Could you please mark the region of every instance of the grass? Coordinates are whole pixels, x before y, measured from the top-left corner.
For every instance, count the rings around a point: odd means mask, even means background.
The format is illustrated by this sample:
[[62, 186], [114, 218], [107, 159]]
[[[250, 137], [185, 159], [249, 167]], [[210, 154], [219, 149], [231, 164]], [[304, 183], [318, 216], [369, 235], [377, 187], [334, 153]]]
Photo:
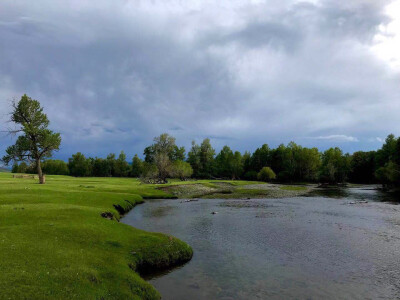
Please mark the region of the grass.
[[[142, 279], [137, 271], [167, 267], [189, 260], [193, 253], [189, 245], [171, 236], [143, 231], [118, 222], [121, 215], [143, 201], [143, 198], [171, 198], [169, 194], [157, 189], [152, 185], [141, 185], [136, 179], [116, 178], [75, 178], [64, 176], [47, 176], [45, 185], [38, 185], [36, 179], [12, 178], [10, 174], [0, 172], [0, 299], [159, 299], [160, 295], [151, 285]], [[105, 213], [108, 218], [100, 217]]]

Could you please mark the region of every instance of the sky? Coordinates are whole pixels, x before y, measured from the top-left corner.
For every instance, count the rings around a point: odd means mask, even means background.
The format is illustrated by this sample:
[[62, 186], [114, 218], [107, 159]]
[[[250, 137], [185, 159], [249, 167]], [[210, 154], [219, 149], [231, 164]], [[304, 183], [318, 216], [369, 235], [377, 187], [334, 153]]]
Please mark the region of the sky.
[[[50, 128], [62, 135], [61, 150], [53, 156], [64, 160], [79, 151], [87, 155], [104, 157], [107, 153], [125, 151], [130, 158], [136, 153], [142, 156], [143, 148], [151, 144], [154, 137], [166, 131], [177, 138], [177, 144], [190, 149], [191, 140], [199, 142], [207, 136], [218, 151], [225, 144], [238, 151], [253, 150], [265, 143], [272, 147], [292, 141], [308, 147], [315, 146], [322, 150], [336, 145], [350, 153], [359, 150], [374, 150], [380, 147], [388, 134], [400, 135], [400, 1], [372, 0], [255, 0], [181, 1], [79, 0], [65, 1], [43, 0], [32, 1], [2, 0], [0, 4], [0, 126], [4, 131], [9, 125], [10, 102], [25, 94], [40, 101], [50, 120]], [[0, 157], [16, 139], [0, 132]]]

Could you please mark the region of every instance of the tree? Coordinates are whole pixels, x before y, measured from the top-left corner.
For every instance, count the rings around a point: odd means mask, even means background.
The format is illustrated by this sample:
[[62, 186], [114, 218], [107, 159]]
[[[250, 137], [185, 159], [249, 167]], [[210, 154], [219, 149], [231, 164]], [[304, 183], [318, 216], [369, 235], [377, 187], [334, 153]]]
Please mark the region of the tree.
[[258, 172], [264, 167], [270, 164], [271, 155], [271, 151], [268, 145], [264, 143], [261, 147], [256, 149], [251, 158], [251, 167], [254, 171]]
[[215, 150], [211, 147], [210, 139], [206, 138], [201, 144], [202, 145], [197, 145], [193, 140], [192, 147], [188, 154], [188, 161], [191, 165], [194, 171], [194, 176], [198, 178], [211, 178], [213, 175], [214, 162]]
[[389, 161], [385, 166], [378, 169], [375, 173], [376, 178], [384, 185], [382, 186], [389, 186], [398, 185], [400, 176], [400, 172], [397, 165], [393, 162]]
[[58, 150], [61, 142], [61, 138], [59, 133], [55, 133], [48, 129], [49, 121], [46, 114], [43, 113], [43, 109], [38, 101], [32, 99], [25, 94], [24, 94], [18, 103], [14, 102], [12, 105], [13, 111], [11, 115], [11, 121], [20, 127], [10, 132], [18, 133], [22, 133], [17, 139], [15, 144], [6, 148], [6, 154], [2, 160], [7, 166], [10, 161], [26, 161], [35, 162], [40, 184], [44, 184], [45, 183], [42, 171], [41, 160], [52, 156], [52, 152]]
[[[171, 164], [171, 160], [176, 152], [177, 147], [175, 143], [175, 138], [166, 133], [154, 138], [154, 144], [144, 149], [145, 161], [147, 163], [153, 164], [157, 167], [158, 173], [158, 178], [160, 182], [165, 183], [170, 171]], [[178, 150], [179, 153], [179, 147]]]
[[263, 167], [260, 171], [257, 176], [258, 180], [268, 182], [275, 179], [276, 177], [276, 175], [273, 170], [269, 167]]
[[200, 154], [201, 172], [201, 176], [205, 178], [209, 178], [212, 176], [212, 172], [214, 161], [215, 151], [212, 147], [210, 141], [210, 139], [206, 138], [206, 140], [205, 138], [200, 146]]
[[116, 155], [113, 153], [109, 153], [111, 154], [108, 154], [106, 159], [108, 164], [108, 176], [115, 176], [116, 162]]
[[376, 168], [382, 167], [386, 165], [391, 160], [395, 159], [397, 146], [397, 141], [394, 135], [390, 134], [386, 139], [384, 144], [383, 144], [381, 149], [377, 151], [375, 160], [376, 162]]
[[373, 183], [375, 180], [375, 158], [376, 152], [372, 151], [368, 152], [359, 151], [353, 153], [351, 163], [351, 170], [349, 176], [349, 181], [357, 183]]
[[139, 177], [142, 175], [143, 169], [143, 161], [139, 158], [137, 154], [135, 154], [135, 155], [132, 162], [131, 176], [134, 177]]
[[10, 172], [15, 173], [19, 173], [19, 166], [17, 162], [14, 162], [13, 166], [12, 167], [12, 171]]
[[309, 181], [316, 181], [318, 178], [318, 173], [321, 163], [321, 156], [317, 148], [304, 148], [300, 146], [296, 152], [295, 150], [296, 168], [296, 175], [295, 180], [311, 182]]
[[222, 178], [231, 178], [232, 172], [232, 167], [233, 153], [229, 146], [224, 146], [215, 158], [215, 162], [214, 166], [216, 176]]
[[346, 181], [350, 168], [351, 158], [348, 154], [344, 155], [343, 154], [342, 150], [336, 147], [337, 148], [331, 148], [325, 151], [322, 155], [322, 161], [320, 175], [320, 179], [324, 182], [328, 182], [332, 184], [337, 183], [341, 183]]
[[67, 163], [61, 160], [45, 160], [43, 164], [43, 171], [45, 174], [54, 175], [68, 175], [69, 173], [68, 167]]
[[89, 176], [90, 175], [89, 171], [90, 161], [86, 159], [84, 155], [79, 152], [75, 154], [70, 158], [69, 157], [68, 167], [70, 171], [70, 175], [74, 176], [79, 177]]
[[235, 151], [235, 152], [233, 155], [231, 162], [231, 176], [232, 180], [238, 179], [242, 176], [243, 172], [243, 158], [240, 152], [239, 151]]
[[190, 151], [188, 153], [188, 160], [187, 160], [190, 164], [193, 170], [193, 173], [194, 177], [199, 178], [200, 178], [201, 171], [201, 167], [200, 152], [201, 151], [200, 146], [195, 143], [195, 141], [192, 141], [192, 147]]
[[193, 173], [193, 170], [190, 164], [186, 162], [179, 160], [174, 161], [171, 168], [171, 175], [172, 177], [181, 179], [182, 181], [187, 179], [191, 177]]
[[115, 163], [115, 174], [113, 175], [120, 177], [125, 177], [128, 175], [129, 171], [129, 165], [127, 161], [126, 160], [126, 156], [124, 152], [125, 151], [121, 151], [118, 158]]
[[110, 169], [109, 160], [101, 158], [90, 158], [85, 161], [90, 161], [90, 165], [88, 174], [87, 176], [105, 177], [109, 177], [110, 175]]
[[185, 149], [186, 148], [182, 147], [175, 146], [173, 151], [171, 157], [170, 156], [171, 161], [178, 161], [176, 160], [184, 161], [186, 156], [185, 153]]
[[240, 178], [243, 172], [243, 164], [242, 157], [241, 153], [237, 151], [234, 153], [228, 146], [224, 146], [220, 152], [215, 158], [214, 168], [215, 170], [215, 175], [219, 177], [232, 179], [232, 180]]
[[158, 183], [159, 181], [159, 170], [158, 170], [156, 165], [145, 161], [144, 163], [143, 161], [143, 167], [142, 172], [141, 181], [145, 183]]

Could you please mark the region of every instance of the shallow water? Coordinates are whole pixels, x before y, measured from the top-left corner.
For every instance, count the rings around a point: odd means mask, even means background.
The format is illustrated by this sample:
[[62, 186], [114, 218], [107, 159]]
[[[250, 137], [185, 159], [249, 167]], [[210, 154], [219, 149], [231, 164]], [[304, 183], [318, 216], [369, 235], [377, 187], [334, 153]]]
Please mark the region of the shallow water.
[[[150, 200], [134, 209], [124, 218], [123, 222], [145, 230], [171, 234], [189, 243], [194, 249], [193, 259], [183, 267], [156, 275], [149, 279], [165, 299], [347, 299], [400, 299], [400, 206], [381, 201], [391, 200], [379, 192], [368, 188], [352, 188], [338, 193], [331, 193], [329, 197], [316, 194], [310, 197], [275, 199], [231, 200], [202, 199], [194, 202], [184, 202], [180, 200]], [[369, 203], [358, 203], [365, 200]]]

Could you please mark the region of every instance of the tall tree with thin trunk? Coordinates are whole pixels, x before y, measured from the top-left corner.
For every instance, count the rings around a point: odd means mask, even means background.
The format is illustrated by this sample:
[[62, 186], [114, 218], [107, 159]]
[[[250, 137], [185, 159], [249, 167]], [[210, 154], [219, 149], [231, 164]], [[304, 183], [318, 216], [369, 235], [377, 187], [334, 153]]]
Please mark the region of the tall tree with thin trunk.
[[10, 133], [19, 134], [15, 144], [7, 148], [6, 153], [2, 160], [5, 164], [9, 164], [12, 161], [29, 161], [35, 163], [39, 178], [39, 183], [41, 184], [45, 183], [41, 166], [41, 160], [45, 158], [51, 157], [53, 151], [59, 150], [61, 138], [59, 133], [55, 133], [48, 129], [49, 121], [40, 104], [39, 101], [32, 99], [25, 94], [21, 98], [19, 102], [13, 102], [12, 106], [13, 110], [11, 114], [11, 122], [15, 123], [18, 127], [14, 130], [9, 130]]

